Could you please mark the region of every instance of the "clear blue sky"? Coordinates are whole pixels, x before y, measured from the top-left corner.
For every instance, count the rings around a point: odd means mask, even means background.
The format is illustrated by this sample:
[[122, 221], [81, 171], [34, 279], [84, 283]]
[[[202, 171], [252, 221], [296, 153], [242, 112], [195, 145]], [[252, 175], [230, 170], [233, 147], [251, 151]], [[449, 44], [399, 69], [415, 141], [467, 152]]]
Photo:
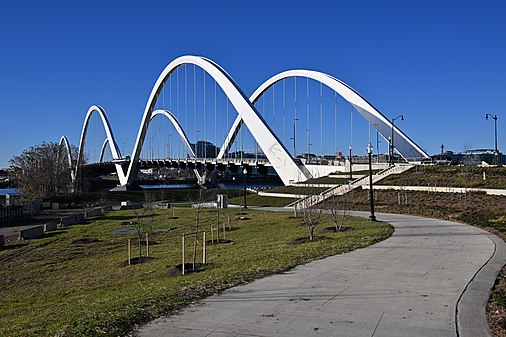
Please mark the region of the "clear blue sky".
[[268, 77], [284, 70], [296, 68], [316, 69], [330, 74], [353, 86], [388, 118], [402, 114], [407, 118], [400, 128], [431, 154], [439, 152], [442, 143], [450, 150], [461, 151], [467, 143], [474, 148], [493, 147], [493, 122], [485, 120], [485, 113], [498, 114], [499, 148], [506, 151], [506, 72], [506, 1], [168, 1], [2, 1], [0, 14], [0, 167], [6, 167], [11, 157], [40, 142], [58, 141], [63, 133], [77, 145], [84, 116], [90, 104], [99, 104], [106, 109], [118, 141], [131, 150], [148, 96], [158, 75], [171, 60], [185, 54], [203, 55], [214, 60], [229, 72], [248, 96]]

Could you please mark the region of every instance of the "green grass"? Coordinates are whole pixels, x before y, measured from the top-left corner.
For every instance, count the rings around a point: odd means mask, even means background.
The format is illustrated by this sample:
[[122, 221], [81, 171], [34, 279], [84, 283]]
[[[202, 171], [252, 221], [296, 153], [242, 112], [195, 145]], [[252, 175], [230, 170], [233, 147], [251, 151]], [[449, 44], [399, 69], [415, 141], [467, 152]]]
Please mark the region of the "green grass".
[[[185, 202], [198, 200], [198, 189], [153, 189], [130, 191], [125, 191], [111, 192], [107, 191], [103, 192], [91, 192], [79, 194], [72, 194], [53, 199], [58, 202], [65, 203], [77, 202], [81, 203], [92, 202], [98, 202], [102, 199], [119, 202], [121, 201], [142, 202], [146, 201], [146, 195], [152, 195], [155, 200], [167, 200], [171, 202]], [[204, 192], [208, 197], [211, 194], [226, 194], [230, 197], [234, 197], [242, 195], [242, 189], [205, 189]]]
[[[208, 265], [203, 271], [183, 276], [169, 276], [167, 272], [181, 261], [181, 233], [191, 230], [195, 215], [195, 209], [176, 209], [177, 219], [171, 219], [172, 211], [158, 211], [152, 226], [150, 261], [126, 267], [121, 265], [127, 260], [127, 235], [110, 234], [111, 230], [127, 226], [128, 222], [136, 220], [133, 211], [112, 212], [93, 221], [55, 232], [42, 239], [27, 241], [0, 251], [0, 286], [2, 303], [0, 307], [0, 336], [122, 336], [137, 324], [142, 324], [205, 296], [218, 292], [226, 288], [327, 256], [366, 246], [388, 237], [393, 231], [389, 224], [368, 222], [364, 219], [350, 218], [346, 226], [354, 229], [339, 233], [323, 233], [328, 239], [299, 245], [290, 244], [291, 240], [308, 235], [306, 228], [299, 225], [300, 219], [291, 218], [291, 213], [283, 213], [248, 210], [244, 220], [234, 220], [239, 210], [230, 209], [221, 212], [221, 219], [226, 219], [225, 212], [234, 219], [231, 225], [235, 230], [226, 233], [226, 238], [234, 243], [207, 246]], [[200, 221], [208, 226], [216, 220], [216, 210], [204, 210]], [[331, 225], [326, 217], [316, 233]], [[188, 237], [187, 255], [191, 255], [191, 241]], [[137, 244], [133, 239], [133, 257], [137, 251]]]
[[284, 193], [289, 194], [308, 195], [319, 194], [324, 191], [328, 189], [328, 187], [314, 187], [292, 186], [283, 186], [281, 187], [275, 188], [267, 190], [265, 190], [265, 192], [270, 193]]
[[314, 178], [313, 178], [301, 183], [302, 184], [341, 184], [341, 178], [334, 178], [327, 176], [322, 176], [324, 177]]
[[[255, 194], [247, 194], [247, 205], [255, 206], [268, 207], [283, 207], [288, 205], [299, 199], [295, 198], [286, 198], [266, 196], [262, 196]], [[243, 205], [244, 201], [243, 197], [236, 197], [228, 200], [229, 204], [239, 205]]]

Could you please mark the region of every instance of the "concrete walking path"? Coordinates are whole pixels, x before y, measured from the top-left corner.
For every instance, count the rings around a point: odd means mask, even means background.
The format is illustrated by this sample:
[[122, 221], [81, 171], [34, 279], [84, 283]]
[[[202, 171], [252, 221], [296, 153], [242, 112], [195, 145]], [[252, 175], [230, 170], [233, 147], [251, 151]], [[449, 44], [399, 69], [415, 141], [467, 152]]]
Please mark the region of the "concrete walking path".
[[240, 336], [354, 336], [380, 337], [439, 336], [489, 336], [488, 327], [485, 315], [485, 305], [497, 274], [506, 261], [506, 246], [504, 241], [489, 233], [471, 226], [445, 221], [404, 215], [378, 214], [378, 219], [391, 223], [396, 229], [391, 238], [366, 248], [312, 262], [295, 268], [283, 274], [272, 276], [230, 289], [221, 294], [207, 298], [197, 305], [185, 309], [181, 314], [155, 320], [137, 331], [137, 336], [200, 336], [217, 337]]

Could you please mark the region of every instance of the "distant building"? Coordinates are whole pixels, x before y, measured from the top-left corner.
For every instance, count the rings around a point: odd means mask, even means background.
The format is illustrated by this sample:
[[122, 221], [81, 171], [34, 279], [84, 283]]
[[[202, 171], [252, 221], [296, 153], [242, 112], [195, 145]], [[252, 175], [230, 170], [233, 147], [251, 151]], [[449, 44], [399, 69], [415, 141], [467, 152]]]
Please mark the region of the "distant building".
[[216, 146], [212, 143], [207, 141], [197, 141], [196, 145], [195, 143], [190, 144], [191, 149], [194, 151], [196, 157], [199, 158], [216, 158], [218, 153], [219, 153], [220, 148]]
[[[491, 149], [475, 149], [473, 150], [469, 150], [463, 153], [455, 153], [452, 151], [445, 151], [440, 154], [435, 155], [431, 156], [431, 160], [430, 162], [441, 165], [468, 165], [475, 166], [480, 165], [484, 163], [491, 165], [496, 164], [496, 157], [495, 150]], [[502, 164], [506, 163], [506, 157], [503, 153], [499, 153], [499, 159]]]

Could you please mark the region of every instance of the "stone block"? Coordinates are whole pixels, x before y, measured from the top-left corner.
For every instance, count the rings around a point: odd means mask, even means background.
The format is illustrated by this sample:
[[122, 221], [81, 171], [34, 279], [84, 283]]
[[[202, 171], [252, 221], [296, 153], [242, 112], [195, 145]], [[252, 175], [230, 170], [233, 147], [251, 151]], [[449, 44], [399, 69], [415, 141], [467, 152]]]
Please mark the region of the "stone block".
[[59, 227], [57, 222], [49, 222], [51, 223], [44, 224], [44, 232], [48, 232], [57, 230], [58, 228]]
[[73, 216], [64, 217], [60, 219], [60, 224], [62, 227], [65, 226], [75, 224], [75, 216], [71, 215]]
[[44, 226], [40, 225], [36, 226], [25, 229], [19, 231], [19, 240], [30, 239], [40, 238], [44, 236]]

